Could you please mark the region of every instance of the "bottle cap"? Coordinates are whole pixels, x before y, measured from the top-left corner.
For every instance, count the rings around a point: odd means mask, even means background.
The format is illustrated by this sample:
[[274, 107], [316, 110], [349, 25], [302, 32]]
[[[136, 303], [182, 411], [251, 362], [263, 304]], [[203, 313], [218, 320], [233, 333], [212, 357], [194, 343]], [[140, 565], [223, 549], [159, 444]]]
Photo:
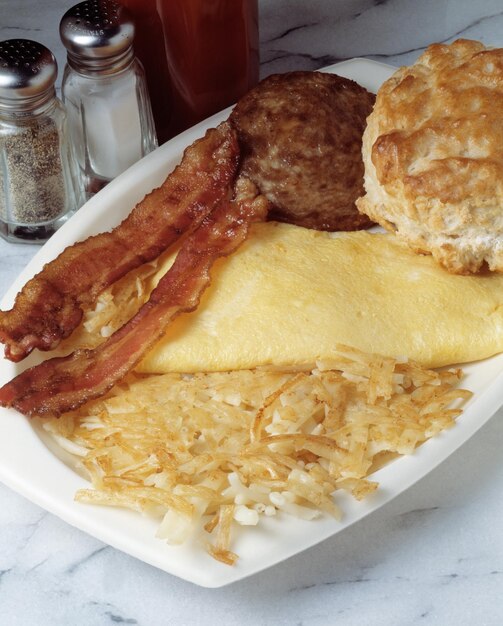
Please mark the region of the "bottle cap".
[[134, 36], [134, 23], [128, 11], [122, 6], [113, 0], [87, 0], [74, 6], [65, 13], [60, 23], [60, 37], [67, 50], [69, 63], [77, 69], [83, 68], [99, 70], [113, 65], [115, 71], [117, 62], [126, 58], [128, 62], [132, 55], [132, 47]]
[[0, 109], [18, 109], [22, 103], [37, 105], [47, 96], [53, 97], [54, 85], [57, 75], [57, 63], [53, 53], [40, 43], [24, 39], [12, 39], [0, 42]]

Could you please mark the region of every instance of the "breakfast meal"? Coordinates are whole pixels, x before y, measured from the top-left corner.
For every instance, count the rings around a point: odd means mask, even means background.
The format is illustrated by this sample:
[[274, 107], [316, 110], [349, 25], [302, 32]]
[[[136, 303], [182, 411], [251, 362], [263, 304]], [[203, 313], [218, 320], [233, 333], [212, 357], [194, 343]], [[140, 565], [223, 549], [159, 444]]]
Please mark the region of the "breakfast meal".
[[367, 117], [371, 112], [375, 96], [355, 82], [337, 75], [320, 72], [291, 72], [270, 76], [261, 82], [238, 102], [230, 117], [231, 122], [237, 130], [242, 153], [242, 172], [252, 180], [272, 204], [269, 218], [310, 228], [333, 231], [367, 228], [372, 224], [368, 217], [357, 210], [354, 202], [363, 192], [362, 135]]
[[357, 201], [358, 208], [388, 230], [394, 231], [416, 251], [430, 253], [451, 272], [462, 273], [478, 272], [485, 263], [493, 271], [503, 271], [503, 49], [487, 49], [477, 41], [459, 40], [450, 45], [434, 44], [412, 66], [399, 69], [379, 90], [373, 111], [369, 118], [363, 141], [363, 157], [365, 164], [365, 195]]
[[[206, 550], [221, 563], [234, 564], [233, 528], [258, 524], [264, 517], [287, 514], [310, 520], [325, 512], [340, 519], [339, 489], [360, 500], [377, 489], [371, 473], [398, 455], [410, 454], [425, 441], [452, 425], [472, 393], [459, 387], [463, 374], [457, 365], [503, 353], [503, 286], [502, 131], [503, 50], [488, 50], [476, 42], [459, 41], [449, 46], [432, 45], [413, 67], [399, 69], [374, 97], [353, 81], [321, 72], [296, 72], [268, 77], [239, 101], [228, 119], [186, 148], [179, 165], [116, 228], [72, 245], [24, 285], [10, 311], [0, 312], [0, 336], [7, 358], [18, 363], [36, 348], [54, 356], [22, 371], [0, 389], [0, 403], [36, 420], [89, 476], [93, 487], [77, 492], [78, 502], [125, 507], [160, 519], [158, 537], [177, 545], [196, 535], [209, 537]], [[365, 231], [373, 219], [392, 233]]]

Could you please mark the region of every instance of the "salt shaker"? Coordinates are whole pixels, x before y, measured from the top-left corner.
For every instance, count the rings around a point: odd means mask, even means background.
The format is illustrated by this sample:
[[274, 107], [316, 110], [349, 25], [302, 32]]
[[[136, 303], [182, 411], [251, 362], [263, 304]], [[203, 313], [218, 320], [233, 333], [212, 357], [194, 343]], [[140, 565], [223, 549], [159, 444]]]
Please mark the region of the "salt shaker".
[[8, 241], [33, 243], [46, 241], [81, 204], [82, 200], [74, 157], [67, 133], [66, 115], [63, 104], [56, 96], [54, 85], [57, 75], [57, 63], [52, 53], [40, 43], [23, 39], [11, 39], [0, 43], [0, 235]]
[[157, 146], [156, 134], [142, 65], [133, 54], [134, 24], [127, 10], [112, 0], [87, 0], [67, 10], [60, 23], [60, 36], [67, 50], [67, 60], [62, 83], [62, 97], [68, 112], [70, 129], [87, 197], [91, 196], [114, 178]]

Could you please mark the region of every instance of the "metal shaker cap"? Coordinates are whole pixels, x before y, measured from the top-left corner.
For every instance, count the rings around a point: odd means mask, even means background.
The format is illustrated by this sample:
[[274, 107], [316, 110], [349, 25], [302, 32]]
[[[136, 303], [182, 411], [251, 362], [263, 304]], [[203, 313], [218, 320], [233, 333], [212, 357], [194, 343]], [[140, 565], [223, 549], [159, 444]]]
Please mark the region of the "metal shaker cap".
[[29, 101], [36, 100], [38, 104], [42, 95], [52, 96], [54, 92], [54, 85], [57, 75], [57, 62], [51, 51], [38, 42], [22, 39], [12, 39], [0, 42], [0, 109], [18, 108], [22, 100]]
[[90, 66], [98, 67], [117, 57], [122, 57], [131, 50], [134, 37], [134, 23], [128, 11], [117, 2], [113, 0], [87, 0], [74, 6], [65, 13], [60, 23], [60, 37], [68, 52], [68, 60], [79, 64], [89, 62]]

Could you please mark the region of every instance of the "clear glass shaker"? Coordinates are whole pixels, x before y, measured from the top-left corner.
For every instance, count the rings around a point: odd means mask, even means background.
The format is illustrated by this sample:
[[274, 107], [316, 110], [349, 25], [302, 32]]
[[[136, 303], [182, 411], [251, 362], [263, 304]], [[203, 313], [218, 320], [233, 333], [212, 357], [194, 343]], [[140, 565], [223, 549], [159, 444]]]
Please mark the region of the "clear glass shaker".
[[73, 141], [87, 197], [91, 196], [134, 163], [158, 146], [143, 68], [133, 52], [134, 24], [127, 10], [112, 0], [86, 0], [67, 11], [60, 22], [60, 36], [67, 50], [67, 60], [62, 83], [62, 97], [68, 112], [70, 131]]
[[57, 75], [57, 63], [52, 53], [43, 44], [21, 38], [0, 42], [0, 236], [9, 241], [33, 243], [46, 241], [83, 202], [74, 155], [68, 138], [65, 108], [56, 96], [54, 85]]

